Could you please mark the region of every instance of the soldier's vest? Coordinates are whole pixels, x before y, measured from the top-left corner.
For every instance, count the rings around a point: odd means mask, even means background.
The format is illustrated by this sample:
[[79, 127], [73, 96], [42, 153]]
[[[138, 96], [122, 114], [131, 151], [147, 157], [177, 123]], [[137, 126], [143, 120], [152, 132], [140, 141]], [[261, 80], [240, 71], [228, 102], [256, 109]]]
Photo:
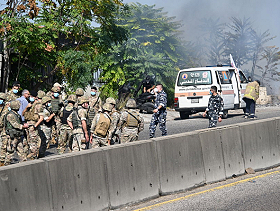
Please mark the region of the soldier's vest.
[[17, 123], [21, 124], [21, 116], [17, 113], [13, 111], [10, 111], [5, 115], [4, 120], [4, 126], [7, 134], [13, 139], [15, 137], [21, 137], [19, 136], [23, 135], [23, 131], [19, 129], [13, 127], [11, 123], [8, 121], [7, 120], [7, 116], [10, 114], [14, 115]]
[[89, 108], [87, 114], [87, 125], [90, 127], [92, 123], [93, 118], [94, 119], [96, 112], [95, 114], [95, 109], [93, 108]]
[[140, 114], [138, 112], [134, 111], [127, 111], [128, 115], [126, 123], [126, 125], [124, 126], [129, 127], [138, 127], [138, 125], [140, 121]]
[[81, 120], [78, 114], [78, 109], [76, 108], [74, 108], [72, 112], [73, 112], [72, 117], [73, 130], [74, 129], [81, 128]]
[[38, 103], [39, 105], [39, 102], [34, 102], [30, 109], [31, 110], [29, 110], [24, 113], [24, 117], [26, 121], [36, 121], [36, 123], [39, 119], [39, 115], [37, 114], [35, 114], [35, 108]]
[[73, 109], [69, 110], [71, 111], [66, 110], [66, 108], [64, 108], [63, 111], [63, 115], [61, 119], [62, 124], [68, 124], [67, 121], [67, 119], [69, 116], [73, 111]]
[[51, 103], [52, 110], [55, 114], [56, 113], [59, 111], [59, 106], [60, 100], [57, 98], [52, 98]]
[[[108, 130], [110, 126], [111, 120], [109, 116], [110, 115], [108, 115], [104, 113], [100, 113], [100, 115], [99, 120], [95, 129], [94, 134], [100, 137], [105, 138], [108, 132]], [[105, 116], [105, 115], [108, 117], [107, 119]]]

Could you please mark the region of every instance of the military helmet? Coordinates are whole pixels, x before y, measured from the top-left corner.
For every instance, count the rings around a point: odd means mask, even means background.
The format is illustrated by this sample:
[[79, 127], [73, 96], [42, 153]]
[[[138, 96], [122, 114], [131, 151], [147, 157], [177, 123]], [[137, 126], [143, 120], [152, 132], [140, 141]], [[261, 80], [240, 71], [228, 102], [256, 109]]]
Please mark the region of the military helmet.
[[108, 103], [116, 105], [116, 102], [114, 98], [110, 97], [106, 99], [106, 103]]
[[55, 93], [58, 92], [60, 92], [60, 88], [57, 86], [53, 86], [55, 87], [52, 87], [51, 91]]
[[82, 105], [84, 103], [89, 102], [89, 98], [85, 96], [83, 96], [79, 98], [78, 101], [78, 105]]
[[76, 100], [76, 96], [73, 94], [72, 94], [68, 96], [67, 101], [70, 102], [74, 102], [75, 104]]
[[62, 85], [57, 82], [55, 83], [54, 83], [53, 87], [58, 87], [62, 88]]
[[16, 100], [14, 100], [10, 102], [10, 108], [13, 110], [19, 110], [19, 109], [21, 105], [20, 101]]
[[81, 96], [85, 95], [84, 94], [84, 90], [81, 88], [77, 88], [75, 94]]
[[126, 107], [129, 108], [136, 108], [137, 107], [136, 102], [134, 99], [129, 99], [126, 104]]
[[5, 100], [6, 98], [6, 94], [2, 92], [0, 92], [0, 99], [1, 99]]
[[41, 100], [42, 104], [48, 103], [47, 102], [52, 100], [51, 97], [47, 96], [45, 96], [42, 98], [42, 102]]
[[37, 92], [37, 96], [40, 100], [41, 99], [46, 95], [44, 91], [40, 90]]
[[113, 107], [110, 103], [105, 103], [102, 108], [103, 108], [103, 110], [111, 112]]

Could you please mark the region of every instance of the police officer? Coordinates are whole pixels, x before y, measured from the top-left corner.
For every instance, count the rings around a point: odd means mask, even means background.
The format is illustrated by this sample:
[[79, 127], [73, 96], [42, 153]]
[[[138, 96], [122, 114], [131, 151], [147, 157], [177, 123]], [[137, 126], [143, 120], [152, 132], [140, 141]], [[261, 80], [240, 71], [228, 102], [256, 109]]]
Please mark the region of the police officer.
[[245, 102], [246, 103], [245, 118], [246, 120], [249, 116], [250, 118], [251, 119], [256, 119], [255, 112], [256, 101], [259, 97], [259, 93], [260, 81], [258, 80], [256, 80], [252, 82], [248, 84], [247, 84], [245, 92], [243, 99]]
[[209, 128], [216, 127], [218, 121], [220, 122], [222, 121], [223, 109], [224, 104], [223, 99], [217, 92], [217, 87], [215, 86], [211, 86], [210, 91], [210, 95], [211, 95], [208, 102], [208, 106], [203, 114], [203, 117], [206, 117], [208, 113], [209, 123]]
[[73, 131], [72, 132], [73, 140], [72, 147], [72, 151], [79, 151], [87, 149], [87, 142], [89, 142], [89, 135], [87, 127], [87, 112], [89, 100], [87, 96], [83, 96], [78, 99], [78, 108], [73, 110], [73, 112], [68, 116], [67, 121], [70, 127]]
[[[23, 153], [23, 148], [20, 146], [18, 146], [20, 139], [23, 134], [23, 129], [29, 128], [27, 123], [22, 124], [20, 115], [16, 112], [19, 110], [20, 106], [20, 102], [16, 100], [10, 102], [10, 108], [11, 110], [5, 115], [4, 120], [4, 128], [1, 135], [2, 137], [2, 142], [1, 151], [0, 164], [1, 166], [5, 165], [9, 165], [14, 157], [14, 153], [17, 148], [18, 152], [18, 156], [19, 156], [21, 161], [27, 160], [24, 154]], [[4, 154], [1, 153], [4, 152]]]
[[111, 127], [111, 123], [112, 121], [110, 117], [110, 113], [112, 110], [112, 105], [108, 103], [105, 103], [102, 108], [103, 108], [103, 111], [100, 113], [96, 114], [92, 122], [91, 128], [91, 132], [90, 143], [92, 144], [92, 148], [96, 148], [110, 145], [109, 135], [109, 131], [112, 131]]
[[154, 138], [157, 125], [158, 123], [159, 125], [159, 129], [161, 130], [162, 134], [162, 136], [166, 136], [167, 135], [166, 122], [167, 110], [166, 112], [167, 102], [167, 94], [164, 92], [162, 84], [157, 84], [156, 89], [155, 87], [154, 91], [156, 95], [155, 103], [152, 117], [149, 128], [150, 132], [150, 138]]
[[59, 154], [63, 154], [65, 152], [67, 144], [68, 142], [68, 146], [70, 149], [71, 151], [72, 143], [72, 130], [67, 122], [67, 119], [72, 112], [74, 108], [74, 105], [76, 100], [76, 96], [74, 95], [70, 95], [67, 100], [68, 103], [66, 107], [62, 108], [59, 115], [61, 119], [61, 123], [62, 123], [59, 135], [58, 141], [58, 145], [57, 150]]
[[129, 99], [126, 104], [126, 110], [122, 111], [120, 118], [120, 122], [121, 134], [121, 143], [126, 143], [139, 140], [138, 139], [138, 135], [144, 128], [144, 120], [143, 118], [138, 111], [135, 110], [136, 106], [136, 101], [133, 99]]

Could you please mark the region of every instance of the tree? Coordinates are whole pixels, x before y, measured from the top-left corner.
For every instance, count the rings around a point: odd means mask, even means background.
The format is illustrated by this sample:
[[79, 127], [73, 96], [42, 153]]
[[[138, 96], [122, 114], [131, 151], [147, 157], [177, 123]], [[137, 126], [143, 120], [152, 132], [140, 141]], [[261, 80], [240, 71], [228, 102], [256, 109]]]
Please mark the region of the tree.
[[269, 46], [264, 48], [264, 51], [261, 56], [261, 60], [265, 60], [266, 64], [264, 67], [262, 67], [258, 65], [257, 66], [259, 69], [261, 73], [261, 81], [263, 84], [263, 82], [268, 76], [270, 79], [279, 80], [280, 72], [277, 71], [278, 67], [277, 66], [279, 63], [280, 55], [279, 48], [274, 46]]
[[233, 17], [231, 18], [232, 22], [232, 23], [227, 25], [229, 31], [225, 32], [225, 37], [224, 44], [225, 48], [223, 52], [224, 58], [228, 58], [231, 53], [232, 55], [235, 60], [236, 66], [239, 67], [246, 64], [251, 60], [252, 60], [252, 53], [254, 46], [254, 44], [252, 40], [252, 25], [249, 18], [244, 18], [243, 20]]
[[[66, 82], [76, 80], [74, 84], [78, 86], [83, 86], [91, 81], [91, 75], [95, 68], [91, 67], [91, 72], [88, 71], [89, 66], [84, 64], [93, 64], [96, 55], [108, 51], [113, 43], [120, 43], [126, 39], [127, 34], [123, 28], [116, 25], [115, 18], [118, 12], [125, 12], [128, 7], [118, 0], [90, 0], [61, 0], [57, 1], [47, 0], [31, 0], [27, 1], [24, 0], [20, 1], [7, 1], [7, 6], [2, 12], [1, 18], [3, 19], [0, 26], [2, 33], [1, 37], [6, 43], [5, 48], [8, 52], [5, 72], [9, 74], [9, 65], [7, 65], [11, 59], [11, 49], [14, 53], [13, 62], [17, 64], [17, 76], [21, 79], [26, 79], [26, 87], [31, 86], [37, 88], [43, 84], [50, 76], [55, 74], [58, 80]], [[84, 77], [84, 81], [80, 84], [78, 76], [81, 71], [90, 75]], [[51, 71], [45, 71], [50, 66]], [[37, 70], [44, 69], [41, 73]], [[2, 89], [7, 89], [7, 84]], [[70, 66], [68, 64], [76, 64]]]
[[138, 3], [130, 4], [130, 15], [124, 16], [119, 16], [117, 21], [118, 25], [124, 27], [129, 31], [130, 35], [129, 39], [121, 45], [116, 45], [111, 52], [103, 55], [103, 65], [99, 66], [103, 70], [101, 78], [102, 80], [107, 82], [103, 89], [105, 93], [109, 93], [115, 96], [117, 95], [115, 90], [126, 82], [131, 82], [135, 87], [148, 75], [154, 75], [157, 81], [162, 83], [166, 89], [169, 95], [169, 103], [173, 97], [174, 84], [178, 69], [187, 66], [188, 57], [187, 52], [180, 34], [181, 23], [174, 21], [174, 17], [168, 17], [166, 13], [162, 12], [163, 8], [156, 9], [155, 5], [149, 6]]

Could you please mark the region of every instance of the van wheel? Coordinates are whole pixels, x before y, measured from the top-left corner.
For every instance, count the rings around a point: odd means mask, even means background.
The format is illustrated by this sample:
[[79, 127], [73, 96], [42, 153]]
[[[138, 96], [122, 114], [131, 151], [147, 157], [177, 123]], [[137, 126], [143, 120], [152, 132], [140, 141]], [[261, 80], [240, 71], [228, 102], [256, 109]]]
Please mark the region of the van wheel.
[[223, 113], [222, 118], [225, 119], [228, 117], [228, 110], [224, 110]]
[[189, 119], [189, 115], [191, 115], [187, 112], [180, 112], [180, 118], [183, 119]]

